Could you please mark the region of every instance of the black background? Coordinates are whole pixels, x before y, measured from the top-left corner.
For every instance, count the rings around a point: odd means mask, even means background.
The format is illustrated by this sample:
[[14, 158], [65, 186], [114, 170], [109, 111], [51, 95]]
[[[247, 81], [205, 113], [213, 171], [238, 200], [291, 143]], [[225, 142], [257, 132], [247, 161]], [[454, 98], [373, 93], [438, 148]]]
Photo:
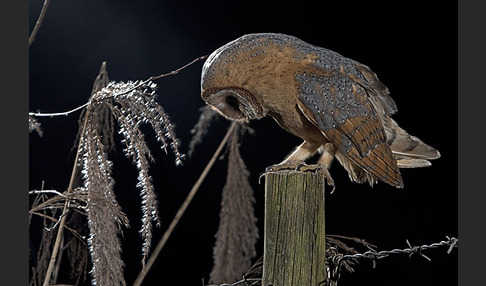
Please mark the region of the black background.
[[[423, 1], [358, 3], [268, 2], [110, 1], [66, 1], [52, 1], [45, 22], [30, 49], [30, 111], [57, 112], [86, 103], [101, 62], [107, 60], [110, 78], [117, 81], [142, 79], [174, 69], [199, 56], [208, 54], [218, 47], [246, 33], [263, 32], [278, 32], [294, 35], [312, 44], [328, 48], [370, 66], [390, 89], [400, 111], [393, 117], [405, 129], [441, 151], [442, 157], [429, 168], [402, 170], [406, 189], [398, 190], [381, 183], [373, 188], [350, 183], [344, 170], [338, 165], [333, 166], [332, 173], [337, 185], [336, 193], [326, 198], [327, 233], [360, 237], [378, 245], [380, 249], [406, 247], [405, 238], [415, 245], [444, 239], [445, 235], [457, 236], [457, 32], [456, 3], [452, 1], [432, 3]], [[225, 178], [226, 161], [218, 161], [149, 274], [145, 285], [179, 282], [185, 285], [201, 285], [201, 279], [208, 277], [212, 264], [212, 247], [217, 226], [221, 191]], [[63, 190], [67, 186], [74, 156], [70, 150], [74, 141], [78, 114], [41, 120], [45, 136], [30, 135], [30, 189], [39, 188], [43, 179], [47, 188]], [[366, 262], [357, 273], [343, 277], [342, 285], [370, 284], [385, 285], [457, 285], [457, 253], [447, 256], [444, 250], [430, 251], [431, 263], [420, 257], [389, 258], [380, 261], [374, 271]], [[159, 196], [162, 227], [155, 234], [154, 245], [158, 240], [224, 134], [227, 123], [221, 120], [212, 126], [206, 139], [191, 160], [187, 160], [182, 168], [175, 168], [172, 155], [167, 156], [153, 146], [157, 161], [151, 171]], [[257, 200], [256, 211], [261, 231], [263, 227], [263, 185], [258, 185], [257, 178], [266, 166], [280, 161], [301, 141], [282, 130], [269, 118], [251, 124], [257, 133], [253, 136], [245, 136], [242, 147], [242, 155], [252, 173], [251, 179]], [[159, 101], [171, 116], [184, 149], [190, 140], [190, 130], [197, 120], [198, 110], [203, 104], [199, 96], [200, 62], [180, 74], [159, 81]], [[126, 230], [123, 247], [127, 281], [131, 284], [140, 269], [140, 241], [138, 234], [140, 211], [135, 168], [122, 157], [114, 153], [116, 190], [120, 203], [131, 219], [131, 228]], [[40, 1], [30, 1], [30, 27], [34, 25], [41, 6]], [[262, 254], [263, 242], [260, 238], [258, 250]]]

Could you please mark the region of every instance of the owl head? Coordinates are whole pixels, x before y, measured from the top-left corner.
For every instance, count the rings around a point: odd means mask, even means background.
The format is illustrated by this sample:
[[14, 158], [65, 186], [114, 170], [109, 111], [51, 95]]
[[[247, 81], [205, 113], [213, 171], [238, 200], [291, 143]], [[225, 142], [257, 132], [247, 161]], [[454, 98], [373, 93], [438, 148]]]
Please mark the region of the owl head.
[[210, 88], [203, 91], [201, 96], [204, 101], [223, 116], [228, 119], [240, 122], [247, 122], [254, 119], [259, 119], [265, 116], [264, 114], [262, 106], [256, 99], [251, 92], [243, 88], [235, 87], [227, 87], [223, 88]]
[[248, 84], [248, 78], [255, 75], [257, 71], [253, 70], [253, 61], [255, 57], [252, 58], [247, 55], [262, 55], [264, 47], [261, 40], [262, 36], [258, 34], [249, 34], [241, 37], [224, 45], [213, 52], [207, 59], [204, 64], [201, 75], [201, 97], [207, 104], [211, 106], [222, 115], [228, 119], [241, 122], [247, 122], [253, 119], [258, 119], [264, 117], [267, 112], [263, 104], [262, 93], [257, 84]]

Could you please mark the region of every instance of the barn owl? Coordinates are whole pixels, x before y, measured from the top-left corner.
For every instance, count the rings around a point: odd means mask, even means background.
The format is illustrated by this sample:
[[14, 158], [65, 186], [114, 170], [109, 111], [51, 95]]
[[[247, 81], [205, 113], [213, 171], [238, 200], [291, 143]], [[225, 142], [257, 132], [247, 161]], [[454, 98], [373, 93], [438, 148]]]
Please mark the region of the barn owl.
[[321, 153], [317, 163], [324, 170], [329, 184], [334, 184], [328, 170], [334, 158], [346, 169], [351, 180], [358, 183], [368, 182], [371, 186], [380, 180], [394, 187], [403, 188], [403, 182], [399, 168], [412, 168], [430, 166], [429, 160], [440, 158], [440, 153], [416, 137], [410, 135], [390, 117], [398, 110], [387, 88], [367, 66], [327, 49], [311, 45], [295, 37], [283, 34], [263, 33], [245, 35], [217, 49], [208, 57], [203, 66], [201, 78], [201, 96], [204, 101], [226, 118], [236, 121], [244, 122], [269, 116], [288, 132], [303, 139], [303, 143], [299, 146], [279, 164], [271, 166], [268, 170], [297, 169], [306, 168], [305, 161], [317, 152]]

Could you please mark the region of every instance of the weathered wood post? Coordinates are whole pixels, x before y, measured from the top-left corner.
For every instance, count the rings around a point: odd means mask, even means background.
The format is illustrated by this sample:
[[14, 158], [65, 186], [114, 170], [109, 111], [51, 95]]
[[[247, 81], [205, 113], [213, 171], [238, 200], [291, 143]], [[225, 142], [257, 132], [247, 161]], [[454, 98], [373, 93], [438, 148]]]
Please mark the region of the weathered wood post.
[[265, 181], [264, 260], [262, 286], [312, 286], [325, 285], [326, 276], [325, 257], [325, 224], [324, 201], [324, 178], [318, 169], [308, 171], [282, 171], [265, 174]]

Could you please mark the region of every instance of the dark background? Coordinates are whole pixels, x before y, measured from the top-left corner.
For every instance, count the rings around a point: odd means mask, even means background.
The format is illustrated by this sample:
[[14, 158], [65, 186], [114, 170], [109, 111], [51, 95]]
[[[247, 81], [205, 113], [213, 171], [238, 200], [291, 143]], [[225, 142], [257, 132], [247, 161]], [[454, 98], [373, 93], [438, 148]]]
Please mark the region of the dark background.
[[[142, 79], [174, 69], [246, 33], [277, 32], [294, 35], [312, 44], [331, 49], [371, 67], [389, 88], [399, 108], [394, 118], [405, 129], [441, 151], [442, 157], [429, 168], [402, 170], [406, 189], [398, 190], [381, 183], [373, 188], [351, 183], [341, 166], [333, 166], [332, 173], [337, 186], [336, 193], [326, 197], [327, 233], [360, 237], [376, 244], [382, 249], [406, 247], [405, 238], [415, 245], [442, 240], [446, 235], [457, 236], [457, 30], [456, 2], [443, 0], [439, 4], [422, 1], [372, 3], [358, 2], [329, 3], [249, 1], [229, 2], [64, 0], [51, 2], [45, 21], [30, 50], [30, 111], [56, 112], [73, 108], [86, 102], [101, 62], [107, 60], [110, 79], [118, 81]], [[147, 277], [146, 286], [178, 282], [185, 285], [201, 285], [201, 278], [207, 278], [212, 266], [212, 248], [217, 227], [221, 192], [226, 174], [226, 160], [217, 162]], [[380, 285], [457, 285], [457, 251], [450, 256], [442, 249], [429, 252], [432, 262], [419, 257], [390, 258], [379, 261], [375, 270], [366, 262], [356, 273], [343, 277], [341, 285], [373, 284]], [[78, 113], [67, 117], [40, 119], [45, 136], [30, 135], [30, 189], [39, 189], [43, 179], [47, 188], [63, 190], [67, 187], [74, 157], [71, 149], [76, 132]], [[162, 227], [153, 235], [155, 245], [225, 133], [227, 122], [221, 120], [212, 126], [204, 142], [193, 157], [180, 168], [174, 166], [173, 157], [153, 148], [157, 161], [151, 171], [159, 196]], [[258, 185], [257, 178], [266, 166], [280, 161], [301, 141], [279, 128], [270, 118], [251, 123], [257, 134], [244, 137], [241, 152], [252, 174], [251, 179], [257, 201], [255, 206], [261, 232], [263, 228], [263, 184]], [[171, 116], [185, 151], [191, 137], [189, 131], [198, 119], [198, 108], [204, 105], [199, 96], [200, 62], [179, 74], [159, 81], [159, 101]], [[114, 153], [116, 190], [120, 203], [131, 219], [131, 228], [126, 230], [123, 247], [127, 282], [132, 283], [140, 269], [140, 240], [138, 236], [140, 212], [135, 168], [126, 160]], [[41, 7], [41, 1], [30, 1], [30, 28], [34, 25]], [[258, 249], [262, 254], [263, 242], [260, 238]]]

